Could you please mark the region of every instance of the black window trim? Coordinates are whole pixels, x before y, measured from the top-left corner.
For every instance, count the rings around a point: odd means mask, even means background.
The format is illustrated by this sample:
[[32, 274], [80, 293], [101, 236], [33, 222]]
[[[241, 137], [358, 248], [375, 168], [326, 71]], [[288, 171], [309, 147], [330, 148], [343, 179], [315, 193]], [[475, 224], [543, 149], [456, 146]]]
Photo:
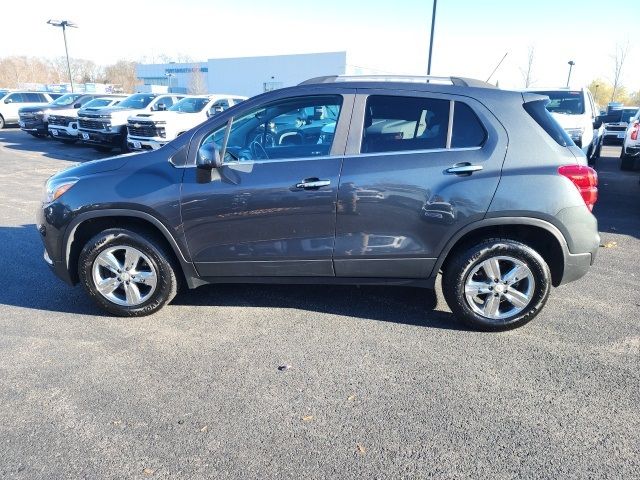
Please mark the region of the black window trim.
[[[449, 110], [449, 117], [447, 133], [446, 144], [444, 148], [421, 149], [411, 150], [403, 150], [379, 152], [363, 152], [361, 151], [362, 145], [360, 141], [359, 153], [348, 155], [351, 156], [374, 156], [393, 155], [416, 154], [452, 152], [481, 150], [487, 143], [489, 136], [489, 132], [471, 105], [463, 100], [456, 100], [449, 98], [450, 105]], [[455, 109], [455, 103], [465, 103], [472, 111], [476, 116], [485, 134], [483, 142], [480, 145], [472, 147], [451, 147]], [[364, 100], [365, 106], [371, 96], [385, 96], [419, 98], [447, 99], [446, 98], [425, 96], [399, 95], [376, 93], [364, 94]], [[364, 126], [361, 133], [364, 134]], [[364, 123], [364, 115], [362, 120]]]

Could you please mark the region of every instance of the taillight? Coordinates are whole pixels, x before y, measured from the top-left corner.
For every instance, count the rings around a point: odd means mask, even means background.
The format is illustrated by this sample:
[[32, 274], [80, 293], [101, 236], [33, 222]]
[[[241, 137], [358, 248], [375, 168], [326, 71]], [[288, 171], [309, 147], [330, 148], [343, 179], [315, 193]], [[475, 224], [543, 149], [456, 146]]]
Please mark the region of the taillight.
[[566, 177], [572, 181], [580, 193], [587, 207], [588, 207], [591, 212], [598, 198], [598, 178], [597, 173], [593, 168], [581, 165], [566, 165], [558, 168], [558, 173]]
[[633, 124], [631, 133], [630, 138], [633, 140], [637, 140], [640, 129], [640, 121], [636, 120]]

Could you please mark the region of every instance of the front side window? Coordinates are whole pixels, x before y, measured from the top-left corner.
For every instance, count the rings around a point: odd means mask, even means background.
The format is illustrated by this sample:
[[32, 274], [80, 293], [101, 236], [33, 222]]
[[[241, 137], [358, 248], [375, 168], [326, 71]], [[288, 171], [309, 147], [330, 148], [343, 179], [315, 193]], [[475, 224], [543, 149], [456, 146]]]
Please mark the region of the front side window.
[[164, 105], [164, 108], [167, 109], [174, 105], [174, 101], [172, 97], [161, 97], [157, 102], [154, 107], [154, 109], [158, 109], [159, 105]]
[[446, 100], [416, 97], [383, 96], [371, 95], [367, 100], [361, 149], [361, 153], [370, 153], [413, 150], [442, 149], [446, 148], [449, 115], [450, 101]]
[[[279, 101], [265, 106], [258, 107], [243, 115], [233, 119], [224, 162], [241, 161], [304, 158], [329, 155], [342, 103], [342, 97], [338, 95], [299, 97]], [[207, 135], [201, 145], [205, 146], [213, 142], [217, 148], [221, 148], [226, 125]]]
[[10, 100], [10, 103], [22, 103], [24, 102], [23, 98], [23, 94], [17, 93], [13, 93], [7, 97], [5, 101]]
[[95, 108], [107, 106], [111, 104], [112, 100], [107, 98], [96, 98], [91, 100], [84, 104], [84, 108]]

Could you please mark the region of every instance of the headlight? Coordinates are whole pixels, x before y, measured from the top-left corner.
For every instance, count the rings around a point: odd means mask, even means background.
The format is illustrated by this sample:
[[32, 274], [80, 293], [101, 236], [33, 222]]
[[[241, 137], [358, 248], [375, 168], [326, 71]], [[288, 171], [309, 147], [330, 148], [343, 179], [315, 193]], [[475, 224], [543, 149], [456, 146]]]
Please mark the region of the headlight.
[[566, 129], [567, 134], [575, 141], [576, 140], [580, 140], [584, 132], [584, 128], [574, 128], [570, 129]]
[[35, 111], [37, 112], [32, 112], [32, 113], [36, 118], [40, 118], [44, 116], [44, 112], [42, 111]]
[[51, 178], [45, 183], [45, 196], [44, 203], [48, 203], [52, 202], [60, 197], [74, 185], [77, 183], [78, 179], [73, 179], [67, 178], [58, 180]]

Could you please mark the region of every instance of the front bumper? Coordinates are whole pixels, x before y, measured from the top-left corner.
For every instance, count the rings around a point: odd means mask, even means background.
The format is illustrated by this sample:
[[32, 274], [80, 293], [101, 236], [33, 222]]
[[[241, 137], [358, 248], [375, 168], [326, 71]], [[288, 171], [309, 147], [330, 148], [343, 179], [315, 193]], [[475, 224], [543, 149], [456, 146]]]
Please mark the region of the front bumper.
[[28, 119], [20, 118], [19, 123], [20, 129], [26, 132], [31, 133], [47, 134], [48, 130], [47, 126], [43, 119]]
[[143, 151], [156, 150], [167, 144], [168, 140], [164, 139], [154, 138], [150, 138], [136, 137], [128, 136], [127, 141], [128, 146], [130, 150], [139, 151]]
[[70, 140], [68, 139], [77, 140], [78, 138], [78, 131], [74, 129], [68, 128], [70, 127], [52, 126], [50, 125], [48, 129], [50, 136], [55, 139], [60, 140]]
[[97, 145], [112, 146], [118, 146], [120, 143], [121, 136], [119, 132], [100, 132], [80, 129], [78, 135], [78, 139], [87, 144]]
[[57, 228], [47, 221], [47, 210], [56, 207], [52, 205], [47, 206], [42, 206], [38, 209], [37, 218], [37, 228], [44, 247], [43, 259], [52, 270], [55, 275], [69, 285], [74, 285], [74, 282], [66, 265], [66, 261], [62, 255], [62, 246], [63, 230]]

